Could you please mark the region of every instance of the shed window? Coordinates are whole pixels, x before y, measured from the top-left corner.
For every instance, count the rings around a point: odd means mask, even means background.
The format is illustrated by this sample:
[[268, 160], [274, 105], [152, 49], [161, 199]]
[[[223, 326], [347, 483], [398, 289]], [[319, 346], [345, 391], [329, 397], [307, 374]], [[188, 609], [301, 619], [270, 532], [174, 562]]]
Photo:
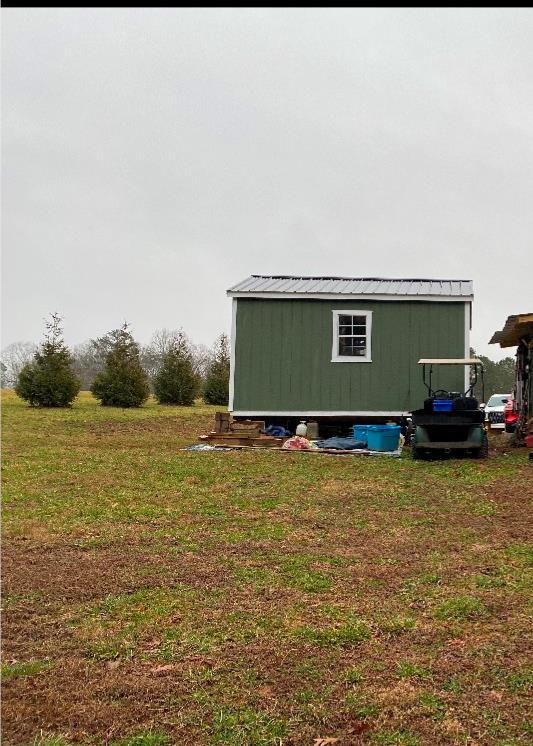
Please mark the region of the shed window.
[[371, 362], [371, 330], [372, 312], [368, 311], [348, 310], [333, 310], [333, 333], [332, 362]]

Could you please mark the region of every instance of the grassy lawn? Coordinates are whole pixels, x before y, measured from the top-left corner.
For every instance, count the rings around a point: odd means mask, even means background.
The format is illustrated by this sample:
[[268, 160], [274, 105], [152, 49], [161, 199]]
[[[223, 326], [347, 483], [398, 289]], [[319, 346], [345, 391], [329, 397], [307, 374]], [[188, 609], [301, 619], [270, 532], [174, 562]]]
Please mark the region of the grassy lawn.
[[528, 713], [533, 677], [531, 662], [531, 600], [533, 470], [523, 451], [493, 447], [489, 461], [414, 462], [406, 451], [400, 460], [270, 452], [193, 453], [178, 450], [212, 426], [215, 408], [200, 405], [190, 408], [149, 405], [132, 411], [99, 407], [89, 394], [82, 394], [70, 410], [32, 411], [11, 393], [3, 393], [3, 743], [57, 746], [79, 743], [121, 746], [210, 745], [247, 746], [326, 744], [468, 744], [509, 746], [533, 742], [533, 728]]

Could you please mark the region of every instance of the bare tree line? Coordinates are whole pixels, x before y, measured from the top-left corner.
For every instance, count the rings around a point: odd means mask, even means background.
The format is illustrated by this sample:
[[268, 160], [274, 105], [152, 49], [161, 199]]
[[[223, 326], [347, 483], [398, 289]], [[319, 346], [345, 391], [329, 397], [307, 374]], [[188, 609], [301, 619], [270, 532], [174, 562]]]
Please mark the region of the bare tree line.
[[[148, 375], [151, 383], [159, 371], [164, 357], [178, 336], [184, 338], [192, 356], [194, 367], [200, 379], [204, 380], [209, 366], [214, 357], [216, 343], [210, 348], [203, 344], [196, 344], [180, 329], [163, 329], [156, 330], [148, 344], [140, 345], [140, 358], [142, 366]], [[74, 359], [73, 369], [80, 379], [82, 390], [89, 390], [97, 374], [103, 370], [107, 348], [106, 336], [104, 336], [75, 345], [70, 351]], [[2, 349], [0, 369], [2, 388], [14, 388], [16, 384], [21, 370], [25, 364], [31, 361], [39, 345], [32, 342], [15, 342]]]
[[14, 388], [16, 384], [21, 370], [25, 364], [31, 361], [38, 348], [38, 344], [31, 342], [15, 342], [4, 348], [1, 353], [1, 388]]

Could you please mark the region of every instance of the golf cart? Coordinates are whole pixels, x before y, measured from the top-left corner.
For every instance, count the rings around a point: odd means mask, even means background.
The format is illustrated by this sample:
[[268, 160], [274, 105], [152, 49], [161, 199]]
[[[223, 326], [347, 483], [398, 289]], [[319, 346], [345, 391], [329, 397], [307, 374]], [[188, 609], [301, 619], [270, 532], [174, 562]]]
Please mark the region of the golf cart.
[[[482, 362], [474, 357], [463, 359], [421, 359], [423, 380], [428, 392], [423, 408], [412, 412], [412, 424], [414, 434], [411, 440], [413, 459], [424, 459], [436, 454], [450, 455], [455, 451], [477, 458], [486, 458], [488, 454], [488, 441], [484, 423], [485, 415], [473, 393], [480, 374], [484, 398], [484, 374]], [[470, 377], [470, 387], [464, 392], [453, 392], [442, 389], [432, 389], [433, 366], [452, 365], [471, 366], [473, 373]]]

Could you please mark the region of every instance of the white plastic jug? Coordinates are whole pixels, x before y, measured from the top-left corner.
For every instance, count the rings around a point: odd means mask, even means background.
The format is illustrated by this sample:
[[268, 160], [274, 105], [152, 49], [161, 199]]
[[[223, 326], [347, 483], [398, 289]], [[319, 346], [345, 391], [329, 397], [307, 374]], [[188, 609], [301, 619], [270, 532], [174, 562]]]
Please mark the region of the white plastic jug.
[[296, 435], [301, 437], [305, 437], [307, 434], [307, 426], [305, 421], [303, 420], [302, 419], [296, 428]]

